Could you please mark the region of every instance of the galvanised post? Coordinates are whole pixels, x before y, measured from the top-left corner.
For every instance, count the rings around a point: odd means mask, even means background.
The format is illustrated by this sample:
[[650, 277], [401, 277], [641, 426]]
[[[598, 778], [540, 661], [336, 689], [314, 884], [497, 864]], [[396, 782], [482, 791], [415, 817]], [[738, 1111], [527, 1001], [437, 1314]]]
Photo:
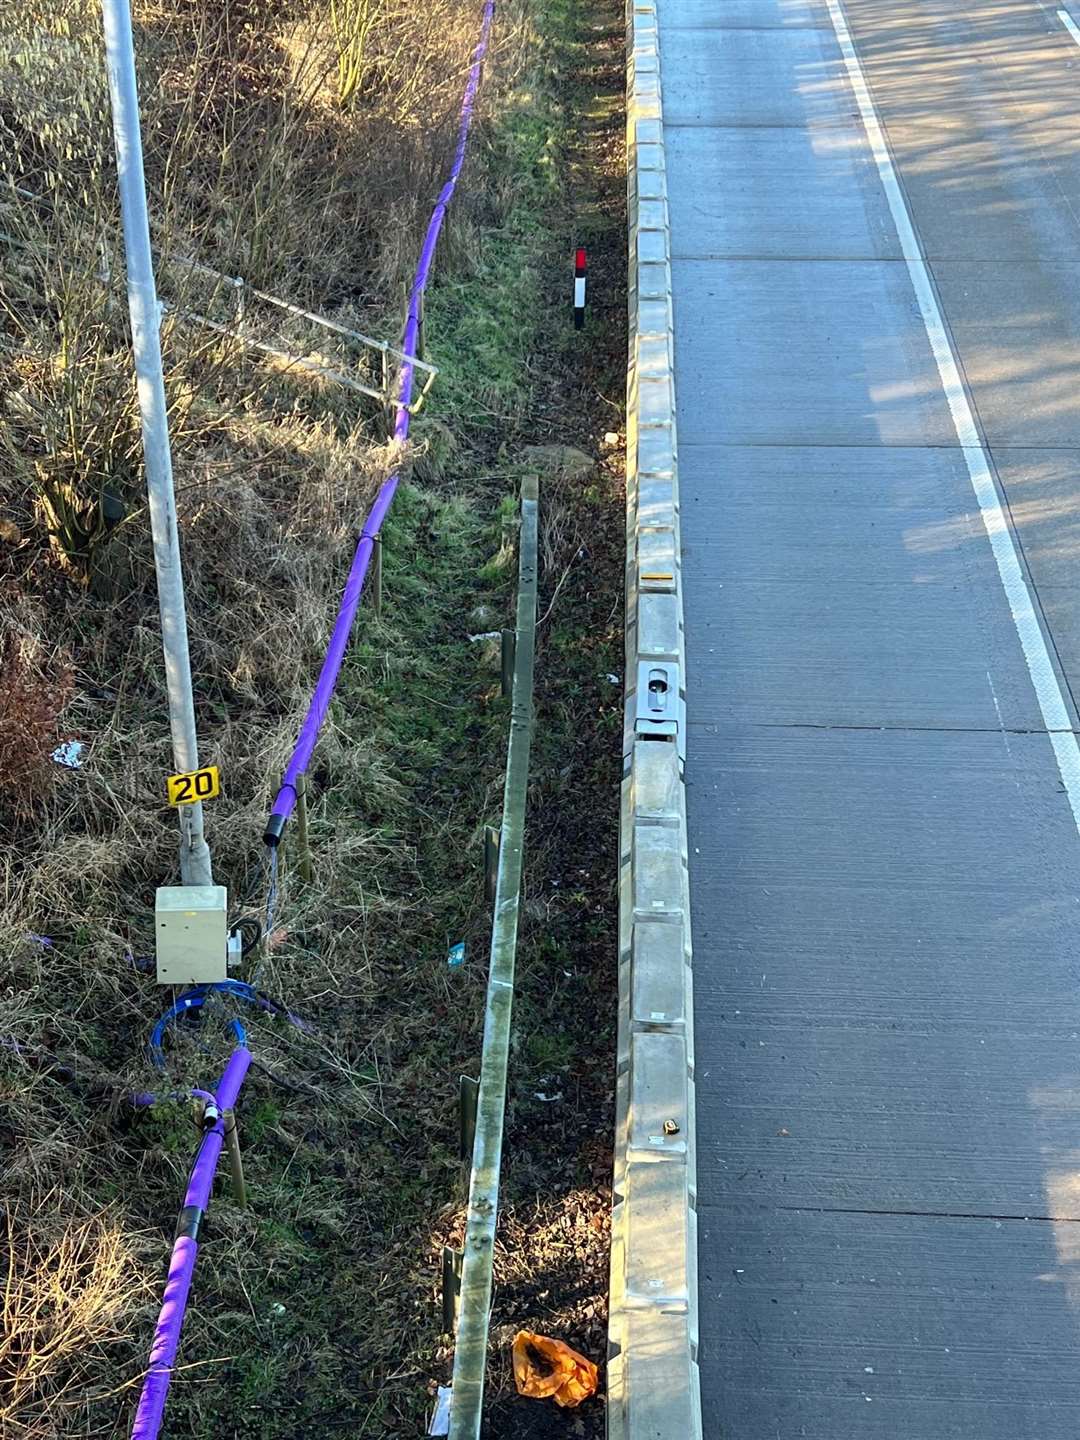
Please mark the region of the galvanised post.
[[[160, 340], [160, 309], [155, 288], [146, 198], [129, 0], [103, 0], [104, 33], [126, 257], [127, 287], [159, 605], [174, 762], [178, 772], [197, 771], [199, 762], [186, 616]], [[184, 885], [212, 885], [211, 855], [204, 835], [202, 804], [179, 807], [181, 834], [180, 867]]]

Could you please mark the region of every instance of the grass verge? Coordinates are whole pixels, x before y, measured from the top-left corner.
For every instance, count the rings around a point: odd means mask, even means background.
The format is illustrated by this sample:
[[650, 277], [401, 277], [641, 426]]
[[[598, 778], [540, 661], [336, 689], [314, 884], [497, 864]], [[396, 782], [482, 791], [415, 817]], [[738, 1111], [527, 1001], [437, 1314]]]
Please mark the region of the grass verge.
[[[620, 163], [621, 13], [537, 0], [524, 11], [503, 11], [485, 113], [427, 317], [432, 353], [443, 374], [387, 530], [384, 617], [364, 613], [312, 775], [315, 882], [305, 888], [287, 861], [267, 985], [317, 1024], [314, 1040], [267, 1021], [252, 1023], [255, 1069], [241, 1107], [250, 1207], [215, 1195], [168, 1413], [173, 1434], [286, 1438], [318, 1425], [369, 1436], [420, 1432], [433, 1379], [446, 1377], [449, 1352], [440, 1336], [433, 1257], [460, 1224], [465, 1182], [456, 1159], [456, 1074], [475, 1069], [488, 935], [479, 877], [482, 825], [497, 822], [506, 724], [491, 642], [475, 639], [510, 619], [516, 485], [523, 468], [543, 464], [544, 561], [538, 722], [491, 1383], [492, 1434], [600, 1433], [600, 1402], [571, 1417], [509, 1395], [504, 1340], [519, 1323], [555, 1332], [602, 1357], [615, 993], [614, 900], [618, 767], [622, 512], [618, 432], [625, 353]], [[115, 1096], [149, 1079], [140, 1051], [162, 997], [147, 974], [153, 886], [172, 864], [172, 830], [155, 797], [167, 761], [148, 578], [136, 553], [136, 597], [94, 594], [21, 550], [3, 576], [25, 640], [36, 610], [53, 603], [61, 620], [32, 661], [55, 679], [60, 727], [87, 740], [87, 761], [25, 818], [10, 818], [3, 909], [10, 980], [0, 1003], [0, 1115], [17, 1321], [0, 1352], [5, 1430], [18, 1438], [125, 1433], [157, 1307], [162, 1265], [195, 1134], [182, 1104], [130, 1114]], [[207, 820], [234, 893], [261, 897], [253, 860], [263, 806], [284, 750], [358, 507], [385, 465], [370, 435], [285, 375], [237, 405], [253, 370], [233, 356], [215, 370], [223, 391], [191, 384], [189, 409], [206, 472], [193, 461], [184, 535], [189, 555], [222, 555], [244, 533], [246, 566], [197, 568], [191, 589], [204, 728], [232, 794]], [[226, 1052], [213, 1020], [176, 1038], [170, 1069], [179, 1084], [213, 1081]], [[582, 237], [593, 246], [592, 319], [582, 337], [569, 330], [569, 251]], [[600, 462], [575, 471], [524, 452], [532, 445], [576, 445]], [[452, 973], [446, 951], [464, 939], [467, 965]]]

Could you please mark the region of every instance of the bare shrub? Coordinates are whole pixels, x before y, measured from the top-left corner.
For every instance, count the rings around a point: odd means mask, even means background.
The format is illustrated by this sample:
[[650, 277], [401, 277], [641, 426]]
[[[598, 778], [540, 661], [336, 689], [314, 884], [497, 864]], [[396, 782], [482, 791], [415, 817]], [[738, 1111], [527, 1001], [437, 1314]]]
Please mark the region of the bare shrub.
[[12, 633], [0, 638], [0, 813], [18, 819], [28, 817], [51, 790], [56, 771], [51, 755], [58, 738], [57, 718], [71, 696], [71, 671], [56, 668], [50, 673], [31, 657]]

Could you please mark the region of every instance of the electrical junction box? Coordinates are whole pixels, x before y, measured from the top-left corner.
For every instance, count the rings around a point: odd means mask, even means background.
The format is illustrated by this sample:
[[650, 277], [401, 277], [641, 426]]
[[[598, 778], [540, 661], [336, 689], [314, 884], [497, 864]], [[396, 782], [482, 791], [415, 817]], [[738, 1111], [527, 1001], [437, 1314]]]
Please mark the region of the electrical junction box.
[[156, 894], [156, 972], [158, 982], [165, 985], [181, 985], [215, 983], [227, 979], [228, 936], [227, 921], [227, 892], [224, 886], [177, 886], [158, 888]]

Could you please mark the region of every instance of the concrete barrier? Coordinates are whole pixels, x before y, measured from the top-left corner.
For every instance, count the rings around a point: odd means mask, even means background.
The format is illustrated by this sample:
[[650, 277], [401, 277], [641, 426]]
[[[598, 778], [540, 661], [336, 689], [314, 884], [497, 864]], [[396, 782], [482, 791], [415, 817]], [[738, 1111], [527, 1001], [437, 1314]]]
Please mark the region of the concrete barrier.
[[627, 115], [630, 266], [627, 449], [626, 694], [620, 864], [620, 955], [615, 1157], [608, 1368], [608, 1434], [611, 1440], [698, 1440], [701, 1424], [697, 1364], [696, 1217], [691, 946], [683, 769], [686, 725], [669, 236], [656, 8], [652, 0], [629, 0], [627, 11]]

